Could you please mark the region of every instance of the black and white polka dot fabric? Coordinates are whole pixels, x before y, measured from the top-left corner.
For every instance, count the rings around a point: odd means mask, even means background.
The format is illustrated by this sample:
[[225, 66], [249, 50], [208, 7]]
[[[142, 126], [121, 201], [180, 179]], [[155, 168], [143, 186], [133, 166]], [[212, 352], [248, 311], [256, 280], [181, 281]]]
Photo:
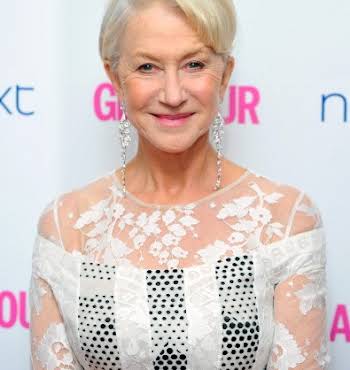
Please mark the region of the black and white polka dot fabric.
[[252, 267], [253, 262], [248, 255], [243, 255], [245, 256], [228, 258], [224, 261], [220, 261], [216, 267], [216, 275], [219, 286], [219, 293], [223, 319], [222, 326], [223, 331], [222, 344], [222, 368], [227, 369], [238, 370], [243, 368], [247, 369], [251, 369], [254, 364], [255, 355], [258, 347], [259, 330], [258, 319], [254, 290]]
[[105, 290], [114, 286], [110, 284], [105, 285], [106, 282], [114, 280], [115, 267], [106, 265], [83, 262], [80, 276], [81, 278], [82, 287], [86, 286], [91, 288], [89, 290], [85, 290], [85, 294], [79, 296], [79, 306], [78, 315], [80, 344], [86, 361], [90, 369], [117, 370], [122, 370], [118, 348], [116, 340], [116, 322], [114, 312], [115, 303], [113, 294], [113, 290], [102, 292], [104, 294], [94, 293], [93, 289], [97, 283], [103, 284]]
[[[119, 267], [82, 262], [80, 278], [81, 282], [79, 301], [79, 323], [80, 345], [84, 355], [87, 369], [124, 370], [123, 364], [128, 363], [127, 356], [142, 356], [130, 362], [134, 369], [173, 370], [216, 369], [245, 370], [253, 369], [256, 354], [259, 342], [259, 321], [254, 288], [253, 260], [248, 254], [218, 260], [211, 268], [207, 266], [178, 269], [147, 269], [143, 270], [130, 266], [130, 271], [125, 267], [118, 271]], [[203, 353], [208, 356], [200, 366], [196, 358], [196, 346], [202, 347]], [[215, 337], [214, 331], [218, 340], [214, 352], [212, 347], [205, 351], [205, 346], [210, 344], [210, 336]], [[138, 286], [142, 294], [137, 300], [132, 297], [133, 286]], [[200, 301], [201, 288], [210, 295], [205, 303]], [[204, 325], [210, 327], [211, 321], [217, 326], [206, 333], [202, 333]], [[138, 333], [141, 339], [141, 329], [147, 340], [138, 341]], [[202, 303], [209, 306], [201, 313]], [[144, 310], [138, 317], [138, 305]], [[211, 305], [217, 309], [208, 310]]]
[[188, 350], [187, 341], [187, 325], [185, 303], [183, 275], [182, 271], [177, 269], [171, 270], [147, 270], [146, 280], [150, 312], [152, 340], [153, 346], [152, 351], [155, 355], [154, 368], [158, 370], [179, 369], [187, 369], [187, 354]]

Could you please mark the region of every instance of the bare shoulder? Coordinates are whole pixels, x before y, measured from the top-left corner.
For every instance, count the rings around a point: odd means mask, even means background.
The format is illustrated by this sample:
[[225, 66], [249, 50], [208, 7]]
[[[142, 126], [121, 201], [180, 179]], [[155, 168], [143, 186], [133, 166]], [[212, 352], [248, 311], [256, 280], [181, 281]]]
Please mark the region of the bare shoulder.
[[107, 174], [96, 178], [80, 186], [65, 192], [59, 194], [48, 202], [40, 214], [38, 225], [38, 233], [45, 238], [64, 248], [68, 251], [78, 250], [82, 250], [82, 230], [76, 226], [82, 215], [97, 203], [111, 194], [110, 186], [111, 182], [111, 178]]
[[296, 185], [289, 182], [274, 178], [270, 176], [255, 174], [256, 183], [262, 191], [264, 195], [264, 200], [269, 203], [269, 208], [274, 219], [279, 221], [286, 226], [286, 234], [289, 236], [312, 230], [313, 229], [323, 227], [323, 222], [319, 205], [314, 196], [304, 189]]

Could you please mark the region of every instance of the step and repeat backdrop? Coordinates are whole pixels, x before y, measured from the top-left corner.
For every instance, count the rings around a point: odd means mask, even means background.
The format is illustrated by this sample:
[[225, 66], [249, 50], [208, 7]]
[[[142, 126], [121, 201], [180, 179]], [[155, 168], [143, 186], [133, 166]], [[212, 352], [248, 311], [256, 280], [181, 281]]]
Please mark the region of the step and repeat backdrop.
[[[0, 261], [0, 368], [6, 370], [30, 370], [28, 293], [31, 268], [31, 255], [39, 214], [45, 205], [58, 194], [84, 184], [120, 165], [118, 130], [119, 107], [98, 55], [98, 37], [105, 1], [63, 0], [13, 0], [2, 2], [0, 14], [1, 46], [0, 72], [0, 221], [2, 257]], [[311, 195], [321, 211], [327, 232], [328, 280], [328, 332], [332, 361], [332, 370], [350, 370], [350, 364], [350, 192], [350, 51], [349, 47], [350, 25], [350, 2], [345, 0], [296, 0], [291, 2], [276, 0], [236, 0], [238, 31], [234, 53], [236, 65], [224, 102], [225, 120], [225, 155], [236, 162], [270, 178], [299, 187]]]

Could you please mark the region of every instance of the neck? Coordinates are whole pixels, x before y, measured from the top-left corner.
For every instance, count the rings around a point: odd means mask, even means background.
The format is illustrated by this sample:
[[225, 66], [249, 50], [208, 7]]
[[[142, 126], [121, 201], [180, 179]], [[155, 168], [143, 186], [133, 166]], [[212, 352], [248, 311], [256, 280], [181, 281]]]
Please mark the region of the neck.
[[[217, 155], [215, 150], [209, 142], [208, 135], [203, 135], [197, 142], [184, 152], [178, 153], [169, 153], [159, 150], [145, 141], [140, 136], [137, 154], [128, 164], [126, 168], [126, 178], [127, 188], [136, 193], [149, 192], [155, 192], [163, 194], [175, 195], [196, 189], [211, 191], [215, 185], [216, 177], [216, 161]], [[132, 183], [128, 182], [128, 178], [133, 179]]]

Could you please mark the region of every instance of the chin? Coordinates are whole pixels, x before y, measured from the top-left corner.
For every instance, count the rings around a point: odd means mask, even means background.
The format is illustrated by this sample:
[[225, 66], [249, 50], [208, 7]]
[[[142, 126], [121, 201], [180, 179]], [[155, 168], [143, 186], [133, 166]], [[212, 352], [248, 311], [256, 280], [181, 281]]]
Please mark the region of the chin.
[[152, 145], [159, 150], [164, 152], [173, 154], [180, 153], [181, 153], [187, 150], [192, 146], [194, 142], [181, 140], [177, 139], [179, 140], [173, 141], [175, 140], [169, 140], [168, 142], [165, 140], [161, 142], [151, 142], [150, 144]]
[[157, 149], [170, 154], [178, 154], [183, 152], [190, 148], [190, 146], [173, 146], [159, 145], [158, 144]]
[[[188, 132], [178, 133], [178, 135], [163, 135], [157, 132], [153, 132], [146, 136], [145, 137], [148, 145], [152, 146], [158, 150], [171, 154], [175, 154], [184, 152], [192, 147], [201, 139], [205, 139], [204, 136], [209, 130], [203, 130], [203, 132], [199, 131], [193, 132]], [[154, 138], [158, 138], [155, 141]]]

